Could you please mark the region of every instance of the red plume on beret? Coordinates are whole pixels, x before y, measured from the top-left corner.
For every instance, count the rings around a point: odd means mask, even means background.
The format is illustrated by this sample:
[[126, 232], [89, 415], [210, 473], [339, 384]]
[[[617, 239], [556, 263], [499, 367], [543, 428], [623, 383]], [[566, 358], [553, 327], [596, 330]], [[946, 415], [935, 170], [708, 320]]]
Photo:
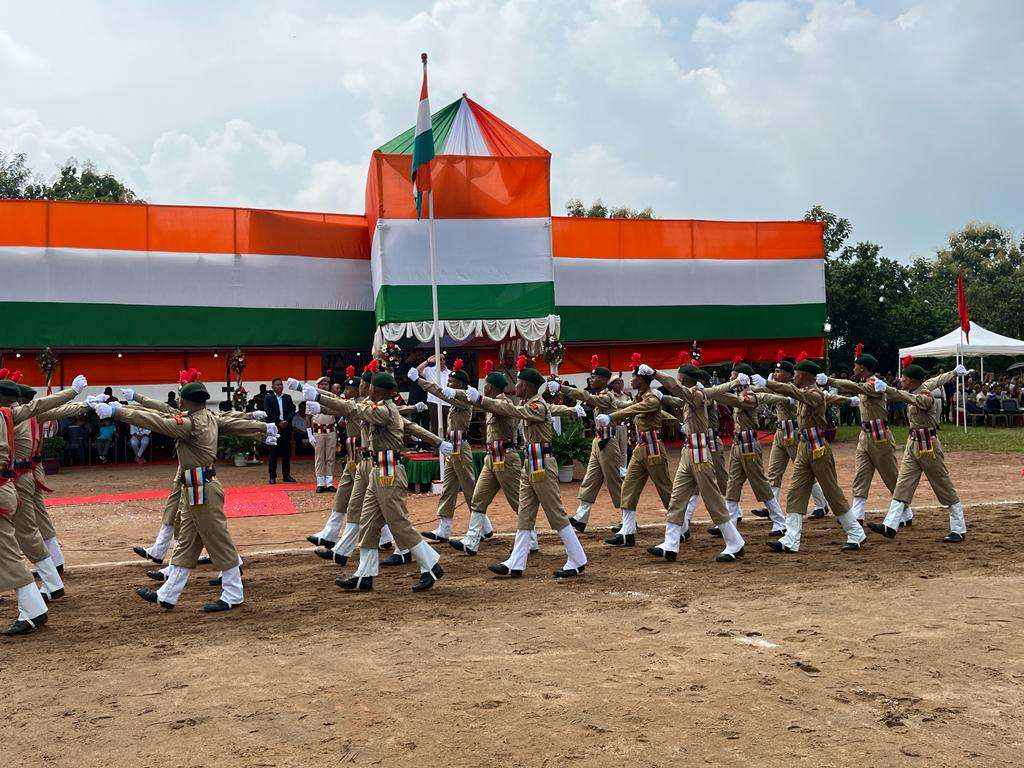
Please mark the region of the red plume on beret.
[[912, 355], [908, 355], [900, 359], [901, 367], [906, 367], [912, 363], [914, 359]]
[[678, 354], [678, 364], [681, 365], [688, 364], [691, 360], [691, 353], [686, 350], [681, 350]]
[[800, 362], [809, 358], [808, 354], [806, 351], [802, 351], [797, 355], [796, 360], [796, 362]]
[[860, 357], [864, 349], [865, 344], [861, 343], [857, 343], [854, 350], [854, 357], [855, 359]]
[[0, 368], [0, 379], [6, 379], [10, 373], [8, 368]]
[[527, 356], [524, 354], [520, 354], [516, 361], [516, 370], [523, 370], [527, 365]]
[[179, 384], [186, 384], [194, 382], [198, 380], [201, 374], [197, 369], [191, 367], [186, 370], [179, 370]]
[[348, 365], [345, 370], [345, 374], [346, 378], [354, 378], [356, 370], [354, 365]]
[[17, 383], [21, 381], [23, 377], [22, 371], [15, 371], [10, 373], [9, 377], [11, 381]]
[[776, 362], [780, 362], [784, 360], [785, 356], [785, 354], [784, 350], [780, 349], [778, 350], [777, 351], [776, 358]]
[[494, 370], [495, 364], [493, 360], [489, 359], [484, 361], [483, 366], [483, 372], [485, 378], [488, 375]]
[[457, 358], [454, 362], [452, 366], [452, 371], [457, 372], [463, 369], [464, 365], [464, 362], [462, 358]]
[[593, 354], [590, 359], [591, 369], [596, 369], [599, 364], [599, 357], [597, 354]]
[[380, 364], [380, 360], [377, 358], [373, 358], [368, 365], [368, 370], [373, 373], [377, 373], [379, 369]]
[[631, 367], [636, 368], [640, 365], [642, 361], [642, 355], [638, 352], [634, 352], [631, 356]]
[[742, 363], [743, 359], [742, 355], [736, 355], [733, 359], [733, 365], [738, 365]]

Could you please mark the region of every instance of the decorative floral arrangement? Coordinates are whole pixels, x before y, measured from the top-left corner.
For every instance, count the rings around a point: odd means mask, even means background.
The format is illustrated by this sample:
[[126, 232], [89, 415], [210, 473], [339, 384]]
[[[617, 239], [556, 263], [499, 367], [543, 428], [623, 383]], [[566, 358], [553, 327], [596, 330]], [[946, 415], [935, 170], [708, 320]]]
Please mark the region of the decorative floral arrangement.
[[232, 406], [235, 411], [245, 411], [246, 409], [248, 399], [246, 390], [243, 386], [239, 385], [232, 394]]
[[393, 341], [388, 341], [385, 345], [380, 354], [381, 365], [384, 370], [393, 374], [400, 367], [403, 355], [401, 349], [397, 343]]
[[230, 368], [236, 375], [239, 382], [242, 380], [242, 375], [247, 363], [245, 355], [241, 348], [236, 348], [231, 354], [229, 361]]
[[59, 364], [59, 358], [50, 347], [46, 347], [38, 355], [36, 359], [37, 363], [44, 374], [47, 387], [50, 386], [53, 375]]
[[543, 356], [546, 361], [551, 367], [556, 369], [564, 359], [565, 355], [564, 346], [556, 336], [552, 335], [547, 338], [543, 351]]

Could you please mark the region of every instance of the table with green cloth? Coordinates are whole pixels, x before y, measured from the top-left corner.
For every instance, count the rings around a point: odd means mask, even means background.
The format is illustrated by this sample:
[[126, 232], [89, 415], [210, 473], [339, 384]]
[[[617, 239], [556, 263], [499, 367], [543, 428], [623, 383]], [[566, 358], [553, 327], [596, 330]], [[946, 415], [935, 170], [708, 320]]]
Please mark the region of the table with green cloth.
[[[410, 485], [418, 484], [427, 485], [441, 478], [439, 457], [434, 453], [403, 452], [402, 461], [406, 471], [407, 479]], [[479, 477], [487, 453], [482, 450], [473, 450], [474, 474]]]

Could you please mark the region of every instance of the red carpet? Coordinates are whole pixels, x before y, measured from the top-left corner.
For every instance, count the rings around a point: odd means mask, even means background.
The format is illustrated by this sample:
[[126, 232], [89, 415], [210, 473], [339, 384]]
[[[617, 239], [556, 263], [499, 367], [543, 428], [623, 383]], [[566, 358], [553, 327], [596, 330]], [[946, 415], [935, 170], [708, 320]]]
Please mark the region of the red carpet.
[[[225, 487], [225, 510], [227, 518], [282, 515], [292, 514], [297, 511], [288, 493], [298, 491], [309, 491], [316, 487], [312, 484], [280, 484], [275, 486], [259, 485]], [[48, 507], [60, 507], [122, 502], [163, 499], [168, 495], [167, 489], [153, 490], [84, 496], [48, 497], [46, 501]]]

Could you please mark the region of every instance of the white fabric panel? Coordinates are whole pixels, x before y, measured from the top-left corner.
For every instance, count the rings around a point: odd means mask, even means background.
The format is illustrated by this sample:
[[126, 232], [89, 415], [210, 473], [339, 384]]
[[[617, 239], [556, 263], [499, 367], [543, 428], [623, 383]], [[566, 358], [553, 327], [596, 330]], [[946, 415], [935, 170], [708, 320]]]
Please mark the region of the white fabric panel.
[[[492, 320], [441, 320], [442, 334], [458, 342], [473, 338], [485, 336], [493, 341], [501, 341], [511, 336], [518, 336], [530, 342], [539, 342], [550, 336], [560, 337], [560, 317], [556, 315], [550, 315], [542, 318], [531, 318]], [[373, 349], [375, 353], [379, 352], [386, 341], [397, 341], [404, 337], [412, 337], [421, 342], [433, 341], [433, 321], [419, 321], [403, 323], [388, 323], [378, 327], [375, 336]]]
[[477, 121], [470, 108], [467, 100], [463, 98], [452, 124], [442, 154], [449, 155], [461, 155], [490, 156], [491, 153], [481, 132]]
[[[434, 222], [438, 267], [438, 284], [458, 285], [471, 284], [501, 284], [552, 281], [551, 218], [519, 218], [515, 219], [439, 219]], [[381, 219], [374, 233], [372, 254], [373, 296], [382, 285], [430, 285], [430, 268], [427, 220], [411, 219]]]
[[1024, 355], [1024, 341], [1001, 335], [991, 331], [971, 321], [969, 340], [961, 338], [961, 331], [959, 327], [941, 337], [930, 342], [898, 350], [900, 356], [911, 355], [917, 357], [948, 357], [960, 355], [971, 357], [991, 355]]
[[560, 257], [554, 259], [556, 306], [598, 305], [613, 306], [748, 305], [825, 303], [823, 260], [814, 259], [740, 260], [690, 259], [601, 259]]
[[369, 262], [365, 260], [255, 254], [218, 254], [31, 247], [1, 247], [0, 254], [4, 280], [0, 281], [0, 301], [167, 305], [172, 306], [251, 307], [372, 311], [374, 307]]

